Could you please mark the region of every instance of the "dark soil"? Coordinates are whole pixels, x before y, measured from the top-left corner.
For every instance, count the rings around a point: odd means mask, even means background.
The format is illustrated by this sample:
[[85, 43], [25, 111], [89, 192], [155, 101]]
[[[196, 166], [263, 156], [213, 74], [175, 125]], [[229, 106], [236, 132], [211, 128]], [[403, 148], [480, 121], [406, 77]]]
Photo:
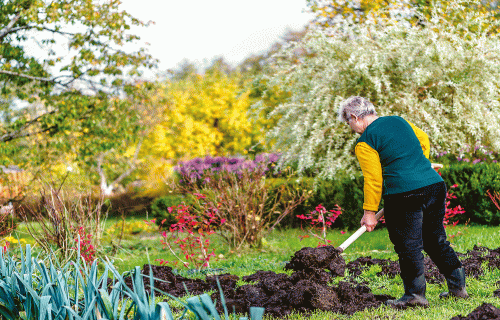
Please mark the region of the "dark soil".
[[465, 317], [461, 315], [459, 315], [450, 319], [451, 320], [500, 320], [500, 309], [496, 307], [489, 303], [483, 303], [482, 305], [478, 307], [469, 314], [469, 315]]
[[[478, 278], [484, 274], [482, 267], [483, 263], [490, 268], [500, 268], [500, 248], [494, 249], [490, 249], [486, 247], [482, 247], [474, 246], [472, 250], [467, 251], [465, 254], [457, 253], [463, 265], [467, 277]], [[400, 273], [399, 262], [386, 259], [373, 259], [369, 256], [365, 257], [361, 257], [347, 264], [347, 269], [350, 275], [354, 277], [359, 276], [364, 270], [369, 268], [374, 265], [378, 265], [381, 266], [382, 271], [377, 273], [377, 276], [387, 275], [389, 278], [393, 278]], [[434, 284], [443, 283], [445, 279], [436, 266], [429, 257], [424, 257], [426, 282]]]
[[[144, 265], [142, 272], [147, 276], [151, 266], [155, 279], [154, 284], [155, 288], [175, 296], [182, 296], [186, 294], [198, 295], [211, 290], [216, 290], [212, 295], [212, 300], [217, 300], [217, 309], [221, 312], [220, 295], [216, 280], [218, 278], [229, 310], [247, 314], [250, 306], [264, 307], [267, 313], [276, 317], [283, 317], [293, 311], [307, 313], [316, 310], [331, 311], [349, 315], [367, 308], [377, 307], [385, 301], [395, 298], [387, 295], [374, 295], [366, 285], [357, 283], [354, 278], [373, 265], [380, 265], [382, 270], [377, 276], [385, 275], [392, 278], [400, 273], [398, 262], [386, 259], [373, 259], [369, 256], [359, 258], [346, 264], [338, 249], [330, 246], [316, 248], [303, 248], [295, 253], [284, 269], [293, 271], [291, 275], [269, 271], [258, 271], [254, 274], [242, 277], [241, 280], [250, 283], [237, 287], [238, 276], [227, 274], [215, 276], [207, 276], [205, 280], [187, 278], [174, 274], [172, 268], [167, 266]], [[465, 254], [459, 254], [468, 277], [478, 277], [483, 274], [481, 267], [483, 263], [492, 268], [500, 268], [500, 248], [494, 250], [476, 246]], [[426, 256], [425, 261], [425, 274], [428, 283], [440, 283], [445, 280], [432, 261]], [[344, 276], [346, 268], [351, 276], [333, 286], [332, 279]], [[144, 277], [144, 285], [149, 291], [149, 278]], [[491, 312], [486, 307], [476, 312]], [[126, 283], [131, 286], [131, 279], [127, 278]], [[455, 319], [487, 319], [485, 318], [462, 318]]]

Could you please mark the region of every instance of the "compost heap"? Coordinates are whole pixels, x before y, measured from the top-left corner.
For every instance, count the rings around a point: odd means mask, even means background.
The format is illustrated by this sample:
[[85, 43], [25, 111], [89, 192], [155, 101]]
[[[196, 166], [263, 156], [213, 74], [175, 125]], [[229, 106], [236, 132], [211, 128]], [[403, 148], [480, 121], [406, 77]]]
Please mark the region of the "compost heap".
[[[213, 289], [212, 300], [217, 300], [217, 308], [222, 311], [216, 277], [218, 277], [229, 311], [234, 310], [238, 313], [248, 313], [249, 307], [253, 306], [264, 307], [267, 313], [276, 317], [282, 317], [293, 312], [309, 313], [314, 310], [331, 311], [349, 315], [367, 308], [377, 307], [393, 296], [373, 294], [366, 283], [358, 283], [354, 279], [366, 269], [378, 264], [382, 269], [376, 276], [385, 275], [392, 278], [400, 273], [399, 264], [395, 261], [384, 259], [373, 259], [369, 256], [359, 258], [346, 264], [338, 249], [330, 246], [316, 248], [303, 248], [295, 253], [284, 269], [293, 271], [291, 275], [260, 270], [251, 275], [240, 277], [243, 281], [252, 283], [236, 287], [239, 276], [227, 274], [215, 276], [207, 276], [205, 280], [187, 278], [174, 274], [172, 268], [167, 266], [144, 265], [142, 273], [148, 276], [151, 268], [155, 279], [154, 284], [155, 288], [176, 296], [186, 295], [186, 290], [193, 295], [198, 295]], [[494, 250], [476, 246], [465, 254], [458, 253], [468, 277], [479, 277], [484, 273], [480, 265], [486, 261], [489, 267], [500, 268], [500, 248]], [[444, 279], [430, 259], [425, 257], [425, 275], [428, 283], [442, 283]], [[346, 268], [350, 276], [332, 286], [331, 282], [336, 276], [343, 277]], [[149, 277], [144, 277], [144, 286], [149, 290]], [[131, 278], [126, 278], [127, 285], [131, 286]]]

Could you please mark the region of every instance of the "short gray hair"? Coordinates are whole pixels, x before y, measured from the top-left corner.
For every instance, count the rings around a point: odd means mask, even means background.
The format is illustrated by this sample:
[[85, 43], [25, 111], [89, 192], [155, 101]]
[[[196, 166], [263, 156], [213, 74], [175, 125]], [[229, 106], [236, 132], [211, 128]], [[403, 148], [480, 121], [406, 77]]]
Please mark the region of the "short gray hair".
[[350, 120], [350, 115], [353, 114], [360, 118], [362, 118], [368, 115], [377, 115], [374, 105], [367, 99], [359, 96], [351, 96], [345, 100], [341, 103], [338, 112], [338, 120], [342, 122], [346, 122]]

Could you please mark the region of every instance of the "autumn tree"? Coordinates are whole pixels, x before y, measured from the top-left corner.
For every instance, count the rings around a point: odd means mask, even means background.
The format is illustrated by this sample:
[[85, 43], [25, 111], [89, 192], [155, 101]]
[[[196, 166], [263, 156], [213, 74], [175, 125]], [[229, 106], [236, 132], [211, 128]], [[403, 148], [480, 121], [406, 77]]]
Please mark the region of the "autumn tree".
[[[315, 15], [314, 23], [323, 28], [329, 28], [334, 26], [347, 25], [355, 23], [362, 23], [369, 21], [376, 24], [380, 19], [385, 19], [390, 18], [394, 21], [405, 21], [411, 23], [412, 26], [424, 24], [425, 19], [429, 19], [433, 8], [438, 7], [444, 9], [454, 1], [444, 0], [307, 0], [307, 4], [309, 8]], [[471, 0], [462, 3], [462, 12], [476, 12], [494, 19], [498, 18], [498, 1], [490, 0]], [[443, 18], [456, 24], [461, 22], [464, 18], [463, 14], [457, 13]], [[493, 16], [487, 15], [492, 11], [497, 13]]]
[[156, 62], [143, 47], [135, 51], [123, 50], [125, 44], [137, 43], [138, 37], [129, 33], [130, 26], [148, 26], [119, 8], [120, 0], [99, 1], [85, 0], [0, 0], [0, 99], [1, 103], [0, 144], [0, 161], [4, 164], [14, 163], [23, 166], [36, 166], [41, 172], [52, 164], [76, 163], [84, 173], [96, 167], [99, 154], [138, 141], [141, 124], [137, 122], [138, 114], [125, 97], [133, 95], [136, 89], [134, 77], [141, 75], [141, 68], [154, 67]]
[[[139, 158], [149, 166], [143, 168], [141, 175], [144, 180], [149, 180], [151, 184], [159, 185], [165, 182], [160, 180], [171, 170], [178, 160], [182, 160], [209, 155], [216, 156], [225, 156], [246, 155], [251, 147], [263, 139], [264, 133], [259, 124], [250, 119], [248, 112], [251, 104], [249, 96], [250, 92], [246, 87], [247, 82], [242, 81], [242, 75], [230, 69], [229, 65], [221, 59], [217, 59], [203, 74], [195, 73], [181, 79], [168, 79], [158, 84], [150, 95], [151, 103], [157, 106], [157, 117], [159, 121], [155, 123], [144, 140]], [[155, 177], [159, 177], [157, 181], [150, 181]]]
[[[96, 3], [90, 0], [56, 0], [50, 1], [28, 0], [0, 0], [0, 82], [2, 86], [1, 94], [3, 98], [14, 96], [20, 100], [36, 104], [36, 108], [24, 108], [25, 112], [17, 115], [15, 120], [2, 122], [0, 141], [5, 142], [42, 133], [54, 136], [66, 132], [80, 133], [84, 128], [91, 129], [89, 124], [109, 115], [109, 108], [117, 108], [121, 106], [109, 102], [110, 95], [122, 93], [130, 89], [130, 79], [139, 74], [139, 67], [153, 67], [154, 61], [142, 48], [136, 52], [128, 53], [121, 49], [124, 44], [139, 39], [126, 31], [133, 25], [146, 25], [125, 12], [119, 10], [120, 1], [114, 0]], [[10, 109], [4, 109], [4, 113], [17, 111], [19, 106], [11, 103]]]

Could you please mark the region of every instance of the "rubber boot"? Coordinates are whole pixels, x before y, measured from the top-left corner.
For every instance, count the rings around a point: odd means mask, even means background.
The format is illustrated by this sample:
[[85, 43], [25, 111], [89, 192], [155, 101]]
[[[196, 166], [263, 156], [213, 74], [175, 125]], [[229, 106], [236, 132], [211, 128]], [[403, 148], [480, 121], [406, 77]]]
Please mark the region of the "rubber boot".
[[444, 292], [440, 294], [440, 298], [456, 297], [465, 299], [470, 298], [466, 290], [465, 277], [465, 272], [462, 267], [456, 269], [452, 271], [451, 276], [445, 277], [448, 285], [448, 292]]
[[387, 300], [384, 304], [398, 308], [402, 308], [413, 307], [417, 306], [424, 307], [428, 307], [429, 303], [425, 296], [426, 286], [425, 275], [423, 274], [413, 279], [403, 279], [403, 284], [405, 289], [405, 293], [400, 299], [396, 300]]

